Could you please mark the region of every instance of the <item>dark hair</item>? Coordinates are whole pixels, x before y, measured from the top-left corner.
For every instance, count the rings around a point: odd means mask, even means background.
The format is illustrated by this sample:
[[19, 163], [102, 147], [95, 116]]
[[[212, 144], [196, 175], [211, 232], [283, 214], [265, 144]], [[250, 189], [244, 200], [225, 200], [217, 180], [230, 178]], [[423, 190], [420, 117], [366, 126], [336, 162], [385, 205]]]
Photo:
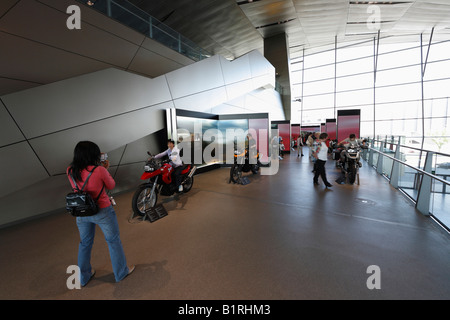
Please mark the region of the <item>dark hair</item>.
[[99, 165], [101, 153], [98, 145], [90, 141], [81, 141], [75, 146], [73, 160], [71, 164], [71, 170], [74, 177], [76, 181], [82, 181], [81, 172], [82, 170], [88, 168], [86, 167], [90, 165], [95, 166]]
[[355, 134], [351, 134], [350, 133], [349, 138], [352, 139], [356, 138], [356, 135]]
[[328, 134], [326, 133], [321, 133], [319, 137], [319, 139], [323, 140], [328, 138]]
[[175, 144], [174, 140], [170, 139], [168, 139], [167, 143], [170, 143]]

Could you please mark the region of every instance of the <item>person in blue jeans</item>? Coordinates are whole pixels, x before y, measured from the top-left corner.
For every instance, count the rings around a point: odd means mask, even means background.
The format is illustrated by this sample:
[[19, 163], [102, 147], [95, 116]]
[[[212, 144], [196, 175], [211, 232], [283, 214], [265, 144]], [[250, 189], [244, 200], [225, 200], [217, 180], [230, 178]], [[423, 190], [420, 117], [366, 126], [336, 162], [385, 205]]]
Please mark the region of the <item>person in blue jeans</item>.
[[135, 266], [128, 267], [123, 247], [121, 242], [117, 217], [105, 189], [112, 190], [115, 186], [115, 181], [108, 172], [109, 162], [100, 163], [100, 159], [101, 155], [99, 147], [94, 143], [89, 141], [81, 141], [75, 147], [73, 160], [70, 166], [67, 170], [67, 174], [72, 187], [75, 189], [75, 182], [80, 190], [91, 171], [92, 172], [87, 184], [83, 190], [89, 193], [94, 200], [98, 198], [97, 202], [100, 209], [98, 213], [92, 216], [76, 217], [76, 223], [79, 230], [80, 240], [78, 254], [78, 265], [80, 269], [80, 282], [81, 286], [85, 286], [91, 279], [95, 273], [91, 266], [91, 253], [95, 235], [95, 229], [98, 224], [104, 235], [108, 246], [115, 279], [118, 283], [134, 271]]

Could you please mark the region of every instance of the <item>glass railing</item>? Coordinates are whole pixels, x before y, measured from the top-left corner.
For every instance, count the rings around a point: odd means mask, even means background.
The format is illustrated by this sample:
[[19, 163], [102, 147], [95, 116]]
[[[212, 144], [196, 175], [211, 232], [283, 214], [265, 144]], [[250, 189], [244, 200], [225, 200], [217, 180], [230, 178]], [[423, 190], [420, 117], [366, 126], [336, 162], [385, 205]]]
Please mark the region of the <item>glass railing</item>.
[[390, 181], [391, 185], [400, 190], [412, 200], [415, 204], [417, 209], [424, 214], [431, 216], [450, 232], [450, 154], [447, 154], [405, 145], [402, 144], [402, 138], [391, 140], [387, 140], [367, 139], [369, 147], [367, 153], [363, 157], [377, 172], [385, 177]]
[[135, 30], [160, 43], [186, 56], [195, 61], [199, 61], [212, 56], [196, 44], [169, 27], [146, 12], [125, 0], [76, 0]]

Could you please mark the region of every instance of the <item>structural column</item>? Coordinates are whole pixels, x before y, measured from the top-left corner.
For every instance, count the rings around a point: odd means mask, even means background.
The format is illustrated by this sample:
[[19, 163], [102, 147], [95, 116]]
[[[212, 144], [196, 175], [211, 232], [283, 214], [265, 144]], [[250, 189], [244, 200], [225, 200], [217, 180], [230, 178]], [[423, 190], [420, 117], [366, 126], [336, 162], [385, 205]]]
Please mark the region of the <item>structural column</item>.
[[291, 101], [290, 78], [290, 73], [289, 48], [287, 35], [283, 33], [270, 37], [264, 39], [264, 56], [275, 68], [276, 76], [276, 80], [282, 88], [282, 92], [280, 92], [282, 99], [286, 120], [291, 120]]

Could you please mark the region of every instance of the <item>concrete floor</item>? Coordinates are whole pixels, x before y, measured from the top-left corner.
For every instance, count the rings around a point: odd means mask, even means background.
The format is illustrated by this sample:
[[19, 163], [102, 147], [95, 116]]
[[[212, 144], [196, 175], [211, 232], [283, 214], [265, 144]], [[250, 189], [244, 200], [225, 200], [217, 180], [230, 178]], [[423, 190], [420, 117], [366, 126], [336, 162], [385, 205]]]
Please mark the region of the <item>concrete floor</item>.
[[[450, 236], [429, 218], [421, 215], [401, 193], [391, 188], [387, 181], [364, 163], [360, 185], [336, 185], [330, 190], [312, 184], [312, 166], [307, 157], [299, 158], [289, 154], [280, 164], [279, 174], [272, 176], [249, 176], [251, 183], [245, 186], [228, 184], [228, 169], [224, 168], [196, 175], [194, 187], [187, 195], [162, 199], [169, 215], [153, 223], [130, 219], [132, 191], [116, 197], [116, 207], [122, 240], [129, 264], [136, 264], [135, 272], [120, 283], [115, 283], [106, 243], [99, 228], [93, 250], [92, 264], [98, 273], [88, 285], [80, 290], [70, 290], [66, 287], [67, 267], [76, 263], [79, 238], [74, 218], [64, 213], [53, 215], [0, 230], [0, 299], [154, 299], [232, 300], [364, 299], [450, 299]], [[381, 273], [381, 289], [368, 290], [366, 283], [368, 278], [367, 268], [372, 265], [379, 266]], [[334, 181], [337, 175], [333, 160], [327, 162], [329, 181]]]

